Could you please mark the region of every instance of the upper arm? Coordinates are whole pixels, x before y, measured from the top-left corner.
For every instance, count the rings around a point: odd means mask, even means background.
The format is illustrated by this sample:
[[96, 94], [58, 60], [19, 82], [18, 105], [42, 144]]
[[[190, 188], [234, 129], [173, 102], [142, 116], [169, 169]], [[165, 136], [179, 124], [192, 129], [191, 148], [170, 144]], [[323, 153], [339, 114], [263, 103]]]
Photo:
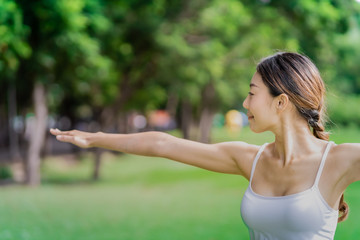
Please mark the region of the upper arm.
[[177, 138], [170, 135], [165, 135], [158, 147], [159, 156], [171, 159], [180, 162], [212, 171], [224, 173], [237, 174], [247, 177], [250, 173], [253, 158], [256, 153], [258, 146], [253, 145], [242, 142], [228, 142], [213, 144], [205, 144], [188, 140]]
[[344, 143], [337, 146], [341, 148], [341, 150], [338, 159], [340, 163], [345, 165], [346, 171], [345, 178], [346, 176], [346, 182], [349, 184], [356, 181], [360, 181], [360, 143]]

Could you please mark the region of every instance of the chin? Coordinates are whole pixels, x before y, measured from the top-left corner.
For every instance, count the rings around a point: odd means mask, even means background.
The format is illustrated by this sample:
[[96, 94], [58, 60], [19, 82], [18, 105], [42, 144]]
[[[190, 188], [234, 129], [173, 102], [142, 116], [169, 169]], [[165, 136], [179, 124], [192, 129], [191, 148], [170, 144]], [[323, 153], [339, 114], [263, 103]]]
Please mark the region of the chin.
[[249, 126], [251, 131], [255, 133], [262, 133], [266, 131], [267, 130], [261, 129], [257, 129], [253, 127], [250, 125]]
[[259, 133], [261, 132], [257, 130], [259, 129], [255, 129], [250, 126], [250, 130], [255, 133]]
[[266, 131], [253, 130], [252, 131], [252, 132], [257, 133], [262, 133]]

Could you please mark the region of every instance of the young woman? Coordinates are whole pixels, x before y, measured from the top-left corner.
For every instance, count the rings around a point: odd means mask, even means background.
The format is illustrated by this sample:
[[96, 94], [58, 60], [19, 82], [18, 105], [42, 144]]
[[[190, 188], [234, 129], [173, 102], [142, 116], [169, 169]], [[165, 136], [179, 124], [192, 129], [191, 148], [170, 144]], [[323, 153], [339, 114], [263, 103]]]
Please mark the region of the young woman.
[[177, 138], [162, 132], [149, 132], [133, 134], [118, 134], [90, 133], [78, 131], [63, 131], [52, 129], [51, 133], [56, 136], [59, 141], [68, 142], [84, 148], [99, 147], [139, 155], [163, 157], [212, 171], [241, 175], [249, 180], [249, 186], [244, 195], [241, 206], [241, 215], [249, 230], [251, 239], [282, 239], [286, 240], [297, 239], [333, 239], [338, 221], [342, 221], [347, 217], [348, 209], [347, 205], [343, 200], [343, 192], [351, 183], [360, 180], [360, 144], [347, 143], [338, 145], [328, 140], [329, 136], [324, 130], [323, 126], [325, 111], [324, 100], [325, 86], [315, 65], [305, 56], [295, 53], [286, 52], [276, 54], [262, 60], [258, 65], [250, 84], [250, 91], [242, 106], [246, 107], [251, 130], [257, 133], [271, 131], [275, 136], [275, 142], [258, 146], [241, 142], [229, 142], [214, 144], [205, 144]]

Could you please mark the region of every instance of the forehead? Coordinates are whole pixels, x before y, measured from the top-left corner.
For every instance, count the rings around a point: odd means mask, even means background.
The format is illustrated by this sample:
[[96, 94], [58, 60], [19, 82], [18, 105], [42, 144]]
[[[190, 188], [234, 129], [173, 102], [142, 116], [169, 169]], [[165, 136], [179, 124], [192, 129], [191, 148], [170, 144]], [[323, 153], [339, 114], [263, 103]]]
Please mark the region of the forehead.
[[250, 83], [250, 87], [259, 88], [264, 88], [265, 86], [265, 85], [262, 80], [261, 75], [257, 72], [256, 71], [252, 78]]

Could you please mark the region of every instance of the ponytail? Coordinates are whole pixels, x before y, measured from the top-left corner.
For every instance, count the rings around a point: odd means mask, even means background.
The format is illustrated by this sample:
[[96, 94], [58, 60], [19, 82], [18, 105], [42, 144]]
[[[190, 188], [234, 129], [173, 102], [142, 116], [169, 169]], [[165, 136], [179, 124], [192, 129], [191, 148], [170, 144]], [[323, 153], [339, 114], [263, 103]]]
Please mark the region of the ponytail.
[[344, 195], [343, 193], [340, 199], [339, 207], [339, 211], [340, 215], [338, 219], [338, 222], [341, 222], [346, 220], [348, 216], [349, 208], [348, 204], [344, 201]]

